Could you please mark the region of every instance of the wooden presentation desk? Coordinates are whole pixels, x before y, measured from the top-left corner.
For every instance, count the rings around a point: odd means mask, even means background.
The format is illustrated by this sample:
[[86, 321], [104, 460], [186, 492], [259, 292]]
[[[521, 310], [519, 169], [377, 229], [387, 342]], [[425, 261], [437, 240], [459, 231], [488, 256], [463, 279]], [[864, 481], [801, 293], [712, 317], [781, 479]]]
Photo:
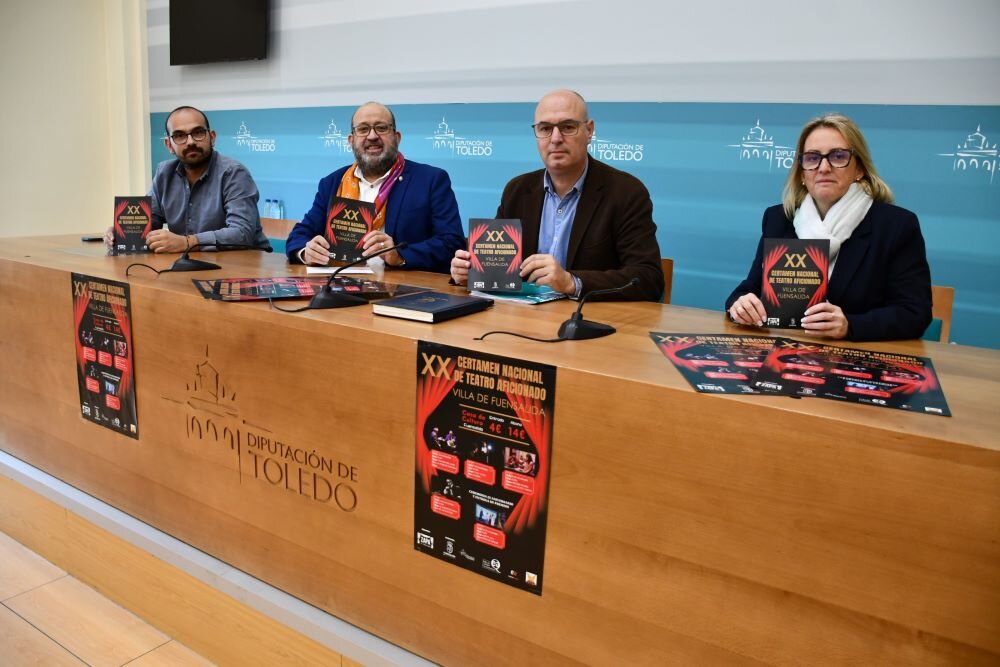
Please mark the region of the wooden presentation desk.
[[[128, 438], [81, 419], [75, 367], [70, 271], [123, 281], [126, 264], [143, 259], [165, 269], [176, 256], [105, 258], [102, 247], [70, 237], [4, 239], [0, 252], [0, 448], [277, 587], [432, 660], [448, 665], [877, 664], [999, 664], [1000, 653], [1000, 352], [922, 342], [864, 346], [932, 357], [954, 417], [946, 418], [815, 399], [695, 394], [649, 338], [648, 331], [733, 332], [721, 313], [657, 304], [588, 303], [587, 318], [616, 325], [618, 334], [599, 340], [542, 344], [508, 337], [472, 338], [494, 328], [551, 336], [576, 305], [565, 301], [536, 307], [499, 304], [491, 311], [437, 325], [375, 317], [369, 307], [292, 314], [276, 312], [263, 303], [226, 303], [202, 299], [191, 278], [275, 276], [303, 273], [279, 256], [250, 252], [211, 254], [223, 271], [156, 275], [138, 268], [130, 278], [140, 440]], [[413, 550], [416, 344], [420, 339], [556, 365], [557, 373], [544, 595], [530, 595]], [[257, 475], [250, 455], [268, 439], [333, 462], [343, 507]], [[447, 289], [442, 276], [399, 272], [401, 281]], [[244, 450], [230, 444], [239, 430]]]

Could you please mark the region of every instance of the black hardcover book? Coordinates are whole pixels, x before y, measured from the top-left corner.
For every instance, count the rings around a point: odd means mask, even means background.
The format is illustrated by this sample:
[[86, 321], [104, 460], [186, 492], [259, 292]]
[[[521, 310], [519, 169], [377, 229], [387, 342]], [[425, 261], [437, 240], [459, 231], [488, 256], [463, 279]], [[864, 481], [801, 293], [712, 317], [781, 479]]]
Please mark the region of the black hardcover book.
[[470, 219], [469, 249], [471, 264], [468, 283], [470, 290], [482, 290], [506, 292], [516, 292], [521, 289], [522, 281], [519, 272], [522, 259], [522, 230], [521, 221], [517, 219]]
[[111, 251], [111, 255], [121, 255], [145, 253], [150, 252], [146, 242], [146, 238], [152, 228], [151, 197], [147, 196], [129, 197], [116, 196], [114, 208], [114, 241]]
[[373, 312], [378, 315], [435, 323], [485, 310], [493, 305], [493, 300], [470, 296], [448, 294], [429, 291], [392, 298], [372, 304]]
[[376, 215], [376, 210], [373, 203], [336, 196], [332, 198], [327, 218], [326, 236], [330, 244], [330, 258], [335, 261], [352, 262], [362, 258], [362, 239], [372, 228]]
[[793, 239], [765, 238], [764, 243], [762, 292], [761, 297], [768, 315], [765, 327], [799, 328], [805, 311], [810, 307], [825, 300], [827, 295], [830, 243], [828, 239]]

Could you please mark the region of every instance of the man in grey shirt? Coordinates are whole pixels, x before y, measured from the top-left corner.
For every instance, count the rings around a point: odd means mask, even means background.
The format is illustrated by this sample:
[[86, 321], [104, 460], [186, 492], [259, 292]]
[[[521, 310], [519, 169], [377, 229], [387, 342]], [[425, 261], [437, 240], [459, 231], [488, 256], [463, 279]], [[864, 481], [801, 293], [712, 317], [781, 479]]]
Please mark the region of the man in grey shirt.
[[[194, 107], [182, 106], [171, 111], [165, 122], [167, 136], [164, 141], [166, 147], [177, 159], [165, 161], [158, 165], [149, 194], [152, 199], [152, 229], [145, 240], [149, 248], [156, 253], [183, 252], [196, 246], [231, 245], [270, 250], [270, 245], [262, 230], [257, 205], [259, 197], [257, 188], [248, 170], [241, 163], [213, 151], [216, 135], [204, 113]], [[104, 235], [109, 247], [113, 242], [113, 228]]]

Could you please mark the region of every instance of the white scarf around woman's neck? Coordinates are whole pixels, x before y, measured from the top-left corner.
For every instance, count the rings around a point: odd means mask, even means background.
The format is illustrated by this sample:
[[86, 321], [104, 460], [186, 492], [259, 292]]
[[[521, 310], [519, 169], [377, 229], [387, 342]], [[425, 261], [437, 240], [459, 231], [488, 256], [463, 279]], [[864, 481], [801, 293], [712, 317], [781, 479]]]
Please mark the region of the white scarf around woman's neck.
[[852, 183], [847, 192], [827, 212], [825, 218], [821, 218], [811, 195], [806, 195], [800, 207], [795, 213], [793, 224], [797, 238], [830, 239], [830, 254], [829, 277], [832, 276], [833, 270], [841, 245], [849, 239], [856, 228], [864, 218], [873, 203], [871, 196], [857, 183]]

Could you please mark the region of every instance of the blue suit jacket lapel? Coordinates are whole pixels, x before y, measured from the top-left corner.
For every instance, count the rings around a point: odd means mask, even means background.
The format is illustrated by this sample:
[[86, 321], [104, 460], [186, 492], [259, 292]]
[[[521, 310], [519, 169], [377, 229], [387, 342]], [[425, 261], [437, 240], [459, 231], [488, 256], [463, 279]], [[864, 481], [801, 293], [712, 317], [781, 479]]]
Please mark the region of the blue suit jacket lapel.
[[400, 179], [395, 185], [392, 190], [386, 205], [387, 209], [385, 223], [385, 232], [393, 239], [398, 241], [397, 234], [397, 230], [399, 223], [400, 215], [404, 207], [404, 201], [408, 187], [412, 179], [408, 162], [404, 162], [404, 169], [398, 178]]

